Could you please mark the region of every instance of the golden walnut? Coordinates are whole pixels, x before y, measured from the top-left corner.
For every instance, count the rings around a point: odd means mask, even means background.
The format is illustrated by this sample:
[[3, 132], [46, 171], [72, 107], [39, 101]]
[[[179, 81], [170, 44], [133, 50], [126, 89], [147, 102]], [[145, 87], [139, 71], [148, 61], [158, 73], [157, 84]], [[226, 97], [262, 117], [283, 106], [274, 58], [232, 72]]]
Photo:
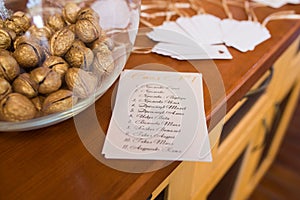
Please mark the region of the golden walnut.
[[71, 2], [67, 2], [62, 11], [62, 15], [65, 21], [70, 24], [74, 24], [76, 22], [78, 13], [80, 11], [80, 7], [76, 4]]
[[94, 55], [91, 49], [87, 48], [83, 43], [77, 40], [78, 41], [74, 42], [72, 46], [66, 54], [65, 57], [66, 61], [73, 67], [75, 67], [85, 69], [89, 69], [90, 65], [93, 63]]
[[42, 67], [46, 67], [51, 69], [59, 74], [61, 77], [63, 79], [69, 67], [69, 65], [63, 58], [56, 56], [49, 56], [44, 62], [42, 66]]
[[[10, 82], [14, 80], [20, 73], [20, 69], [19, 65], [14, 57], [12, 56], [8, 53], [0, 53], [0, 77], [2, 77], [6, 79], [6, 80]], [[7, 52], [3, 50], [2, 52]]]
[[86, 7], [84, 8], [82, 8], [78, 13], [77, 20], [85, 20], [96, 21], [94, 22], [99, 23], [100, 18], [97, 12], [95, 12], [92, 8]]
[[38, 90], [39, 93], [42, 94], [48, 94], [56, 91], [61, 87], [62, 83], [62, 81], [60, 75], [56, 72], [46, 67], [39, 67], [31, 71], [30, 75], [33, 81], [34, 81], [39, 85]]
[[6, 96], [12, 92], [12, 88], [8, 81], [5, 79], [0, 77], [0, 101]]
[[78, 38], [85, 43], [90, 43], [94, 41], [99, 37], [101, 33], [101, 29], [97, 21], [93, 20], [93, 21], [85, 19], [81, 20], [78, 20], [76, 23], [75, 28], [75, 32]]
[[75, 34], [76, 33], [75, 26], [77, 25], [73, 24], [70, 24], [72, 25], [68, 25], [67, 28], [73, 32]]
[[67, 72], [65, 78], [65, 80], [69, 89], [73, 91], [74, 95], [80, 98], [85, 98], [93, 94], [94, 94], [95, 91], [98, 84], [98, 80], [96, 76], [93, 74], [89, 72], [87, 72], [79, 68], [70, 68]]
[[69, 50], [72, 45], [74, 40], [75, 40], [75, 35], [72, 31], [67, 28], [64, 28], [60, 30], [54, 33], [55, 34], [51, 37], [50, 44], [50, 51], [52, 55], [57, 56], [62, 56]]
[[58, 14], [56, 14], [49, 16], [46, 22], [46, 26], [47, 26], [53, 30], [53, 31], [57, 31], [65, 27], [66, 26], [65, 22], [63, 18], [60, 14], [56, 13]]
[[0, 48], [2, 49], [6, 49], [10, 48], [11, 44], [12, 44], [12, 40], [9, 34], [5, 29], [1, 28], [0, 29]]
[[44, 52], [43, 47], [39, 45], [39, 43], [35, 40], [31, 38], [26, 38], [22, 36], [23, 37], [19, 40], [18, 41], [19, 38], [16, 40], [14, 45], [16, 49], [15, 50], [13, 54], [14, 57], [22, 68], [29, 68], [36, 67], [41, 64], [44, 58]]
[[11, 55], [12, 55], [10, 51], [4, 49], [0, 49], [0, 55], [4, 56]]
[[94, 73], [101, 76], [110, 74], [113, 71], [114, 67], [114, 60], [112, 54], [112, 53], [107, 46], [103, 43], [101, 44], [100, 44], [95, 48], [93, 49], [94, 55], [94, 56], [93, 69], [92, 69]]
[[17, 93], [10, 93], [0, 101], [0, 119], [4, 120], [5, 121], [9, 121], [13, 122], [20, 121], [28, 120], [34, 118], [37, 112], [35, 107], [31, 101], [25, 96], [21, 94]]
[[0, 17], [0, 28], [3, 28], [4, 26], [4, 22]]
[[101, 31], [100, 37], [92, 43], [91, 43], [89, 47], [92, 49], [94, 49], [98, 47], [99, 46], [103, 45], [103, 43], [112, 51], [114, 49], [115, 45], [114, 41], [111, 38], [107, 37], [106, 33], [105, 31]]
[[38, 95], [38, 84], [32, 80], [29, 74], [27, 73], [22, 73], [15, 79], [12, 85], [14, 92], [17, 92], [26, 96], [29, 98], [30, 98], [34, 97]]
[[33, 39], [29, 36], [27, 35], [21, 35], [23, 36], [18, 36], [15, 40], [13, 44], [14, 49], [17, 49], [19, 45], [20, 46], [22, 44], [26, 44], [31, 42], [29, 41]]
[[41, 116], [42, 107], [45, 97], [41, 96], [37, 96], [31, 99], [31, 100], [35, 107], [38, 112], [36, 116], [37, 118], [40, 114]]
[[61, 89], [49, 95], [44, 101], [42, 107], [42, 111], [46, 114], [50, 114], [64, 111], [71, 108], [77, 102], [77, 98], [75, 97], [73, 97], [73, 95], [72, 91], [68, 90]]
[[0, 49], [9, 49], [12, 45], [13, 41], [16, 39], [16, 33], [13, 31], [9, 29], [5, 28], [0, 28]]
[[29, 28], [28, 33], [34, 38], [39, 41], [40, 44], [47, 43], [48, 43], [48, 39], [49, 41], [53, 33], [51, 29], [49, 27], [45, 26], [44, 26], [40, 28], [38, 28], [34, 25]]
[[31, 24], [30, 21], [30, 19], [24, 12], [18, 11], [14, 13], [10, 18], [6, 19], [5, 24], [6, 27], [12, 30], [18, 35], [24, 34], [27, 31]]

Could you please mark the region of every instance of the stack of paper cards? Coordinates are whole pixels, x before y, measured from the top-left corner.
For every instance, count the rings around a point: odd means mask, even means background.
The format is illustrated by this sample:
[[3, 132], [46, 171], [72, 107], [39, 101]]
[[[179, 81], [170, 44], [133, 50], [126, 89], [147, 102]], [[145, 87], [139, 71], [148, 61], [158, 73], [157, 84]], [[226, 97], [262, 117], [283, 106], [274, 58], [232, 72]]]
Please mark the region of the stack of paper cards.
[[271, 36], [268, 30], [259, 23], [258, 22], [246, 21], [240, 21], [229, 19], [224, 19], [221, 23], [221, 28], [222, 30], [224, 43], [228, 46], [231, 46], [241, 51], [241, 52], [245, 52], [253, 50], [257, 45], [270, 38]]
[[209, 142], [204, 109], [202, 81], [202, 76], [198, 73], [190, 73], [168, 72], [140, 70], [125, 70], [121, 75], [115, 104], [108, 131], [102, 152], [106, 158], [115, 159], [132, 159], [155, 160], [178, 160], [201, 161], [211, 161], [210, 143]]
[[173, 57], [180, 60], [210, 59], [232, 59], [232, 57], [226, 46], [222, 45], [222, 41], [221, 28], [219, 24], [221, 20], [213, 15], [204, 14], [202, 15], [198, 15], [191, 18], [178, 18], [176, 22], [165, 22], [160, 26], [153, 29], [154, 30], [146, 35], [153, 40], [159, 42], [152, 50], [152, 52]]
[[188, 30], [189, 35], [191, 35], [193, 39], [194, 38], [197, 43], [204, 44], [220, 44], [223, 42], [222, 39], [221, 27], [219, 25], [221, 21], [221, 19], [215, 16], [208, 14], [199, 14], [201, 15], [196, 15], [190, 18], [185, 17], [181, 17], [176, 20], [176, 22], [179, 26], [185, 30]]
[[180, 60], [209, 59], [232, 59], [232, 57], [226, 46], [234, 47], [240, 51], [244, 52], [252, 50], [259, 44], [271, 37], [269, 31], [258, 22], [248, 21], [239, 21], [231, 19], [226, 19], [222, 20], [212, 15], [206, 14], [200, 14], [190, 18], [184, 17], [180, 17], [175, 21], [169, 22], [165, 22], [160, 26], [156, 27], [146, 35], [151, 39], [159, 43], [152, 48], [152, 52], [172, 57]]

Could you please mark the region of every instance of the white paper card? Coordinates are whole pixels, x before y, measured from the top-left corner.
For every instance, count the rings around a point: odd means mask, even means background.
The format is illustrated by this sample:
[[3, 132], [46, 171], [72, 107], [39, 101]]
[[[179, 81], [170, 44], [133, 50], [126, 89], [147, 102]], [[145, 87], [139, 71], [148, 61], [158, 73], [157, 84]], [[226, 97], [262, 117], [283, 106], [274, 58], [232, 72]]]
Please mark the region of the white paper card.
[[[153, 52], [181, 60], [210, 59], [233, 59], [226, 47], [227, 46], [235, 48], [242, 52], [252, 51], [258, 45], [271, 37], [271, 36], [268, 30], [258, 22], [248, 21], [239, 21], [231, 19], [226, 19], [222, 20], [212, 15], [206, 14], [199, 14], [201, 15], [196, 15], [190, 18], [186, 17], [180, 17], [174, 22], [166, 22], [162, 25], [155, 28], [149, 33], [146, 35], [151, 39], [159, 43], [154, 47]], [[206, 52], [206, 57], [203, 53], [199, 54], [199, 53], [199, 49], [203, 49], [201, 52]], [[226, 46], [221, 46], [224, 42]], [[297, 0], [289, 0], [293, 2]]]
[[157, 42], [172, 43], [186, 45], [192, 44], [194, 42], [193, 41], [189, 35], [175, 22], [164, 22], [162, 25], [155, 28], [151, 32], [147, 33], [147, 36], [151, 39]]
[[210, 161], [212, 160], [204, 110], [202, 78], [201, 74], [197, 73], [187, 73], [169, 72], [138, 70], [125, 70], [121, 75], [115, 105], [104, 145], [102, 152], [106, 158], [119, 159], [169, 160]]
[[[217, 17], [207, 14], [202, 14], [200, 15], [196, 15], [191, 18], [185, 17], [181, 17], [176, 20], [176, 22], [170, 21], [172, 22], [165, 22], [161, 25], [153, 29], [154, 30], [146, 35], [153, 40], [159, 42], [171, 43], [182, 44], [187, 45], [185, 40], [189, 40], [199, 44], [218, 44], [223, 43], [221, 30], [220, 23], [221, 20]], [[183, 36], [179, 39], [177, 38], [179, 34]], [[174, 32], [177, 34], [172, 34]]]
[[[172, 31], [160, 28], [148, 33], [148, 37], [155, 41], [160, 41], [153, 47], [152, 52], [155, 53], [167, 56], [180, 60], [189, 60], [210, 59], [233, 59], [230, 53], [225, 45], [218, 45], [204, 44], [198, 43], [189, 36], [179, 31]], [[168, 22], [163, 25], [172, 26], [179, 28], [175, 23]]]
[[226, 19], [221, 21], [221, 26], [223, 34], [223, 39], [225, 43], [227, 46], [231, 46], [237, 49], [242, 52], [253, 50], [257, 45], [270, 38], [271, 36], [268, 30], [259, 23], [258, 22], [246, 21], [239, 21], [231, 19]]
[[232, 56], [226, 47], [227, 46], [221, 45], [201, 45], [187, 46], [183, 46], [178, 44], [166, 43], [157, 43], [152, 50], [153, 53], [155, 53], [167, 56], [180, 60], [188, 60], [209, 59], [232, 59]]
[[269, 6], [273, 8], [278, 8], [285, 5], [286, 4], [290, 3], [293, 4], [300, 4], [300, 0], [253, 0], [256, 2]]
[[187, 31], [187, 32], [197, 43], [202, 44], [219, 44], [223, 43], [221, 29], [220, 25], [219, 25], [221, 20], [217, 17], [212, 15], [206, 14], [202, 14], [200, 15], [196, 15], [190, 18], [181, 17], [176, 20], [176, 21], [183, 29]]

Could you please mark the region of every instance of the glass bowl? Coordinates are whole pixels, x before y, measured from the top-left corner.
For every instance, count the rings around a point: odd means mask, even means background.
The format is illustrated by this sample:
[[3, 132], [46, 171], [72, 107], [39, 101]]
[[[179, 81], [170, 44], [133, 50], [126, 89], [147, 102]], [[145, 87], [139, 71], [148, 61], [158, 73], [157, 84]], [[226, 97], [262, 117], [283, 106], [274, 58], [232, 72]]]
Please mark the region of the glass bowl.
[[111, 49], [114, 65], [114, 69], [106, 75], [98, 79], [102, 81], [93, 92], [88, 97], [79, 99], [70, 109], [57, 113], [46, 115], [29, 120], [17, 122], [10, 122], [0, 121], [0, 131], [23, 131], [36, 129], [52, 125], [63, 121], [70, 118], [84, 110], [91, 105], [105, 93], [116, 80], [122, 71], [125, 65], [134, 44], [138, 29], [140, 9], [140, 0], [89, 0], [73, 1], [67, 0], [63, 1], [45, 0], [28, 0], [27, 2], [12, 0], [6, 0], [5, 5], [8, 9], [7, 13], [2, 9], [0, 18], [4, 15], [20, 10], [29, 14], [32, 24], [40, 27], [45, 24], [46, 18], [57, 13], [61, 14], [63, 6], [68, 2], [72, 2], [75, 3], [82, 8], [89, 7], [98, 13], [99, 17], [99, 23], [109, 39], [109, 43], [114, 45]]

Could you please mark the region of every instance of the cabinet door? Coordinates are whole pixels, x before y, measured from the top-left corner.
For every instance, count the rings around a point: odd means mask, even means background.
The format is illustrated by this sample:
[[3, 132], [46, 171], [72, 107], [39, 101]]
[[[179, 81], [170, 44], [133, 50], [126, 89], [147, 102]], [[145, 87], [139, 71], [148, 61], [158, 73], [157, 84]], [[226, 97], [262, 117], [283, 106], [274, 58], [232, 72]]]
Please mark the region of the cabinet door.
[[263, 114], [263, 117], [258, 119], [249, 131], [251, 132], [253, 136], [250, 141], [247, 149], [245, 155], [239, 174], [235, 183], [235, 186], [232, 194], [231, 199], [245, 199], [250, 193], [249, 187], [252, 188], [256, 185], [253, 183], [251, 183], [253, 174], [259, 161], [260, 157], [265, 145], [266, 137], [270, 132], [274, 119], [274, 110], [271, 104], [270, 109], [266, 109]]
[[[230, 197], [234, 188], [235, 182], [239, 174], [243, 161], [244, 161], [248, 147], [246, 145], [238, 157], [226, 172], [221, 178], [215, 186], [207, 195], [207, 200], [218, 200], [223, 199], [221, 200], [226, 200], [230, 199]], [[202, 194], [197, 195], [200, 196], [204, 194]]]
[[250, 194], [256, 186], [270, 166], [274, 160], [279, 148], [292, 115], [298, 99], [299, 95], [300, 86], [300, 82], [296, 81], [293, 86], [287, 92], [286, 96], [281, 101], [274, 104], [265, 112], [264, 117], [253, 129], [255, 136], [248, 149], [243, 163], [241, 169], [239, 176], [235, 185], [234, 191], [231, 199], [246, 199]]
[[[268, 134], [265, 140], [265, 146], [260, 156], [258, 164], [252, 176], [251, 181], [252, 185], [257, 185], [260, 180], [266, 171], [270, 166], [274, 160], [280, 147], [282, 141], [291, 118], [296, 105], [298, 101], [300, 88], [300, 84], [299, 79], [292, 88], [288, 91], [287, 95], [283, 98], [281, 102], [278, 102], [275, 106], [277, 115], [274, 120], [274, 121], [270, 130], [270, 134]], [[253, 187], [248, 187], [249, 192], [253, 191]]]
[[[212, 168], [213, 163], [209, 162], [193, 162], [183, 161], [160, 185], [152, 194], [150, 200], [157, 200], [166, 199], [170, 200], [185, 199], [194, 199], [194, 197], [200, 190], [204, 195], [201, 195], [201, 199], [206, 199], [205, 195], [208, 192], [206, 192], [214, 180], [213, 176], [214, 172]], [[222, 128], [222, 123], [219, 123], [209, 134], [210, 143], [215, 144], [219, 134]], [[211, 152], [214, 159], [217, 146], [212, 144]], [[198, 197], [197, 200], [201, 200]]]

